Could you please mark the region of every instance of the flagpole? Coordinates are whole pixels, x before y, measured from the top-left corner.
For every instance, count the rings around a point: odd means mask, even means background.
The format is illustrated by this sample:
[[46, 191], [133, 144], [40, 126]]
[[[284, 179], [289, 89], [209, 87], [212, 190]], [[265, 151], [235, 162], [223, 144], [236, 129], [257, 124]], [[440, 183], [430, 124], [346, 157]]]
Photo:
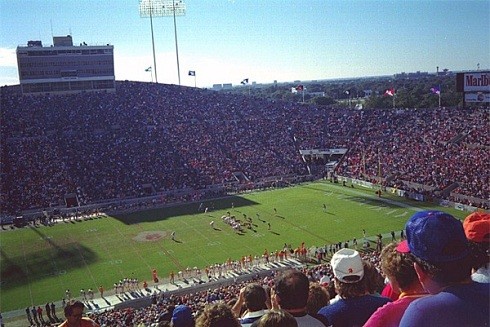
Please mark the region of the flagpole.
[[439, 84], [439, 95], [438, 93], [439, 99], [439, 108], [441, 108], [441, 87]]
[[175, 5], [175, 0], [172, 0], [173, 13], [174, 29], [175, 42], [176, 54], [177, 65], [178, 81], [179, 85], [181, 85], [180, 72], [179, 58], [178, 49], [177, 33], [176, 20], [176, 15], [175, 10], [176, 12]]
[[[151, 34], [152, 39], [153, 57], [155, 73], [155, 83], [158, 83], [157, 78], [157, 71], [156, 60], [155, 51], [154, 34], [153, 29], [152, 12], [153, 8], [151, 7], [152, 3], [151, 1], [150, 4], [150, 16]], [[153, 81], [153, 78], [152, 79]]]

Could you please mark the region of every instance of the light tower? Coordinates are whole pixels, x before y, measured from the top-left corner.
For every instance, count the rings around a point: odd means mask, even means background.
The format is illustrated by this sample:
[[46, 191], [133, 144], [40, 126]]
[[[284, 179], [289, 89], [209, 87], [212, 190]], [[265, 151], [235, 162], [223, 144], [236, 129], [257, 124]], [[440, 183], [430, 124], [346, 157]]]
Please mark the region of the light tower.
[[186, 6], [184, 0], [162, 0], [163, 4], [162, 11], [162, 15], [168, 17], [173, 16], [175, 41], [176, 53], [177, 66], [178, 80], [179, 85], [181, 84], [180, 77], [180, 70], [178, 50], [177, 32], [176, 21], [176, 16], [184, 16], [186, 11]]
[[153, 56], [154, 66], [153, 66], [155, 73], [155, 82], [158, 83], [157, 73], [157, 69], [155, 53], [154, 35], [153, 28], [153, 17], [162, 17], [163, 15], [162, 11], [163, 5], [163, 0], [140, 0], [139, 5], [139, 9], [140, 17], [145, 18], [150, 17], [151, 33], [152, 40]]
[[150, 19], [152, 39], [153, 51], [153, 55], [155, 75], [155, 80], [157, 83], [157, 70], [156, 65], [155, 50], [153, 28], [153, 23], [152, 21], [153, 17], [173, 17], [174, 23], [174, 29], [177, 65], [178, 81], [180, 86], [180, 69], [178, 51], [177, 31], [176, 24], [176, 16], [184, 16], [186, 11], [186, 6], [184, 0], [140, 0], [139, 7], [140, 17], [145, 18], [149, 17]]

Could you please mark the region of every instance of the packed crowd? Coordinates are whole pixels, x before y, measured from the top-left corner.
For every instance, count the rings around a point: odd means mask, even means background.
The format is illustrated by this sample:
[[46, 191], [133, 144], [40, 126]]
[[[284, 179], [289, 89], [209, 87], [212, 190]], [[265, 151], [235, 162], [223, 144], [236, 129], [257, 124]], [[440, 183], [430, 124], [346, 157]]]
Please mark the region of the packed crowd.
[[82, 318], [84, 307], [82, 302], [69, 302], [65, 308], [66, 321], [62, 326], [117, 326], [232, 327], [236, 326], [281, 327], [363, 326], [367, 327], [404, 326], [490, 326], [489, 250], [490, 238], [490, 213], [475, 212], [466, 217], [463, 223], [446, 213], [438, 211], [421, 211], [414, 214], [405, 224], [406, 238], [390, 243], [379, 252], [362, 254], [353, 249], [344, 247], [336, 251], [329, 262], [308, 268], [276, 272], [262, 278], [256, 277], [243, 282], [232, 282], [214, 289], [177, 295], [153, 294], [151, 306], [140, 309], [131, 308], [94, 313]]
[[148, 191], [162, 192], [186, 188], [201, 189], [208, 185], [235, 182], [234, 172], [240, 172], [251, 182], [274, 176], [307, 175], [308, 169], [299, 154], [299, 149], [349, 148], [349, 152], [338, 169], [338, 175], [360, 178], [368, 176], [396, 177], [390, 182], [396, 186], [403, 180], [429, 185], [441, 190], [456, 181], [459, 185], [454, 192], [489, 199], [488, 169], [483, 169], [490, 141], [487, 131], [489, 115], [485, 109], [444, 109], [356, 110], [322, 108], [177, 86], [130, 82], [119, 82], [116, 93], [81, 93], [76, 95], [23, 97], [8, 86], [1, 89], [2, 138], [1, 155], [2, 170], [0, 206], [4, 212], [15, 213], [23, 209], [63, 205], [65, 194], [76, 194], [81, 204], [148, 195]]

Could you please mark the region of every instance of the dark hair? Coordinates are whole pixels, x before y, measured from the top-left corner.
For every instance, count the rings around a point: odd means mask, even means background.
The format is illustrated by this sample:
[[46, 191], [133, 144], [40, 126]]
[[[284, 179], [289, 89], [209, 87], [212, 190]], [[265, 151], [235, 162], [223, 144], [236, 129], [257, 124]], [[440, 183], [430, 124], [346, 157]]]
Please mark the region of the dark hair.
[[300, 309], [306, 307], [309, 293], [309, 281], [306, 275], [300, 271], [291, 269], [286, 271], [275, 280], [275, 293], [279, 296], [281, 308], [286, 310], [291, 309]]
[[75, 300], [70, 300], [66, 305], [64, 309], [64, 310], [65, 317], [68, 317], [72, 315], [73, 313], [73, 309], [76, 308], [80, 308], [84, 309], [85, 307], [85, 306], [81, 301]]
[[354, 283], [345, 283], [334, 277], [335, 287], [335, 289], [338, 295], [345, 299], [353, 298], [361, 296], [365, 294], [367, 290], [366, 283], [366, 279], [364, 278], [359, 281], [360, 282]]
[[333, 280], [327, 285], [327, 287], [326, 288], [329, 295], [330, 300], [331, 299], [335, 298], [335, 297], [337, 294], [335, 287], [335, 284]]
[[254, 283], [249, 284], [245, 287], [244, 294], [245, 304], [248, 310], [253, 311], [258, 311], [266, 308], [266, 292], [262, 286]]
[[439, 284], [444, 285], [461, 282], [465, 280], [471, 276], [471, 272], [472, 268], [473, 258], [471, 255], [467, 255], [466, 257], [459, 260], [452, 261], [448, 262], [436, 263], [430, 263], [415, 256], [416, 263], [421, 267], [421, 269], [425, 272], [430, 275], [433, 280]]
[[472, 262], [472, 268], [476, 270], [477, 270], [482, 267], [489, 263], [490, 247], [490, 243], [486, 242], [482, 243], [472, 242], [474, 241], [469, 241], [469, 246], [471, 250], [471, 255], [473, 259]]
[[368, 261], [363, 260], [364, 271], [364, 275], [363, 279], [365, 280], [366, 291], [370, 294], [381, 293], [384, 287], [384, 279], [383, 277], [372, 263]]
[[309, 287], [309, 295], [307, 305], [307, 313], [311, 315], [316, 315], [319, 310], [323, 307], [328, 305], [330, 300], [329, 294], [326, 288], [321, 285], [317, 283], [311, 283]]

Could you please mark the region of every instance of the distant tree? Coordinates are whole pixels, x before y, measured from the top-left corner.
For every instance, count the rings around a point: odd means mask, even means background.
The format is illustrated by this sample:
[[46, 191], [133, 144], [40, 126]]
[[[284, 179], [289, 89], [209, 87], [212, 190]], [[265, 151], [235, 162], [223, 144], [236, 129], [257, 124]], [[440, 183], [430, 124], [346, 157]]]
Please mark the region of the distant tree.
[[331, 105], [336, 103], [336, 101], [330, 97], [316, 97], [312, 99], [312, 102], [317, 105]]

